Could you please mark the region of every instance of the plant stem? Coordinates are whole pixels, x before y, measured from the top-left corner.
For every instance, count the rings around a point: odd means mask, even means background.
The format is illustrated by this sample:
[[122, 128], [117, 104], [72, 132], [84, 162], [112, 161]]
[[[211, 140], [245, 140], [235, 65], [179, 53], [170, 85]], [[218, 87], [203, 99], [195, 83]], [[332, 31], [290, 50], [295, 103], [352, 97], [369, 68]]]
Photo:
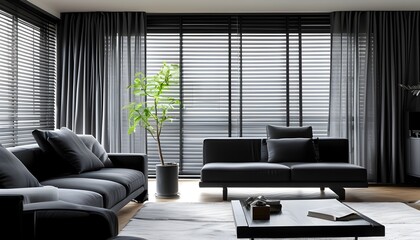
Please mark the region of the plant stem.
[[163, 155], [161, 147], [160, 134], [159, 123], [158, 118], [157, 105], [157, 101], [158, 100], [154, 99], [155, 112], [156, 116], [156, 138], [158, 147], [158, 151], [161, 164], [164, 165], [165, 165], [163, 158]]

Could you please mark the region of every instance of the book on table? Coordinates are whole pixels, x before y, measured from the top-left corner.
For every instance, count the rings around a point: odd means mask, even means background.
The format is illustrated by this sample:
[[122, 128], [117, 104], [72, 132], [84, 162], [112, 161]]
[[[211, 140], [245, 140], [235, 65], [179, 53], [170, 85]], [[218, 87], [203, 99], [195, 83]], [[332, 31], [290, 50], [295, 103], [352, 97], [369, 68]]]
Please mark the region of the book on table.
[[335, 205], [328, 207], [319, 208], [311, 210], [308, 211], [308, 216], [334, 221], [347, 221], [355, 219], [359, 219], [361, 218], [355, 211], [348, 207], [342, 204], [338, 205]]

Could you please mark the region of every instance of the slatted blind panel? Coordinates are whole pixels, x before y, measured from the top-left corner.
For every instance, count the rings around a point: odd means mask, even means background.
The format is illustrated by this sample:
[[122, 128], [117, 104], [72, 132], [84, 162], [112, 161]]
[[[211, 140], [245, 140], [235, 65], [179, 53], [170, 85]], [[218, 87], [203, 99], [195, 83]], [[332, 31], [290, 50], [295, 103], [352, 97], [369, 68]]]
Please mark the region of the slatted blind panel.
[[56, 36], [55, 24], [47, 21], [36, 20], [29, 22], [28, 17], [22, 17], [18, 14], [12, 11], [10, 13], [5, 10], [0, 10], [0, 27], [1, 31], [0, 40], [0, 93], [0, 143], [6, 147], [35, 143], [31, 133], [35, 129], [39, 128], [46, 129], [52, 129], [56, 126], [54, 120], [55, 114], [55, 92], [56, 70], [55, 50]]
[[[235, 132], [239, 132], [239, 136], [252, 137], [262, 137], [266, 136], [265, 127], [268, 123], [280, 126], [293, 126], [310, 125], [314, 128], [314, 136], [327, 136], [329, 101], [330, 34], [329, 29], [329, 19], [324, 16], [299, 16], [287, 15], [285, 16], [246, 16], [240, 18], [240, 55], [239, 94], [239, 113], [241, 121]], [[233, 70], [234, 81], [238, 78]]]
[[312, 125], [314, 136], [320, 137], [324, 137], [328, 135], [329, 104], [330, 82], [331, 35], [330, 32], [330, 21], [328, 18], [316, 16], [301, 17], [302, 45], [301, 49], [302, 55], [302, 115], [303, 125]]
[[[147, 75], [154, 75], [159, 71], [164, 61], [168, 64], [179, 64], [180, 54], [180, 40], [181, 40], [179, 31], [178, 18], [173, 18], [162, 22], [161, 19], [155, 19], [155, 21], [148, 23], [148, 32], [146, 42], [147, 71]], [[170, 114], [173, 118], [172, 122], [166, 122], [161, 136], [161, 140], [165, 162], [179, 162], [180, 150], [180, 113], [178, 109]], [[155, 174], [155, 168], [156, 164], [160, 163], [156, 142], [148, 133], [147, 142], [147, 152], [148, 156], [149, 172], [151, 175]], [[180, 98], [179, 84], [170, 91], [170, 95], [177, 98]]]
[[183, 118], [182, 129], [182, 172], [185, 174], [198, 174], [202, 166], [202, 143], [204, 138], [213, 137], [228, 137], [229, 111], [229, 88], [228, 84], [229, 74], [229, 33], [228, 35], [229, 22], [226, 17], [214, 18], [211, 19], [198, 17], [185, 17], [182, 22], [183, 26], [182, 57], [182, 89], [184, 109], [182, 111]]
[[329, 105], [330, 64], [330, 49], [331, 41], [329, 33], [304, 33], [302, 36], [302, 83], [303, 125], [312, 125], [314, 135], [320, 137], [326, 137], [328, 133]]
[[[180, 159], [181, 174], [199, 175], [202, 164], [202, 142], [204, 138], [217, 137], [266, 137], [266, 124], [285, 126], [309, 125], [313, 126], [315, 136], [325, 136], [327, 132], [329, 84], [329, 54], [330, 49], [329, 19], [328, 15], [267, 15], [263, 16], [253, 15], [236, 15], [232, 16], [222, 15], [179, 15], [148, 15], [147, 69], [150, 75], [165, 60], [180, 63], [182, 72], [180, 82], [179, 95], [182, 99], [184, 108], [180, 110], [178, 117], [166, 131], [172, 136], [165, 147], [172, 149], [168, 152], [174, 160]], [[151, 164], [156, 164], [155, 147], [149, 140], [149, 156]]]
[[247, 137], [266, 137], [266, 124], [286, 126], [286, 96], [286, 66], [287, 62], [286, 47], [286, 18], [281, 16], [263, 17], [242, 17], [240, 30], [242, 39], [241, 43], [242, 79], [242, 90], [241, 94], [242, 104], [241, 110], [242, 114], [242, 136]]

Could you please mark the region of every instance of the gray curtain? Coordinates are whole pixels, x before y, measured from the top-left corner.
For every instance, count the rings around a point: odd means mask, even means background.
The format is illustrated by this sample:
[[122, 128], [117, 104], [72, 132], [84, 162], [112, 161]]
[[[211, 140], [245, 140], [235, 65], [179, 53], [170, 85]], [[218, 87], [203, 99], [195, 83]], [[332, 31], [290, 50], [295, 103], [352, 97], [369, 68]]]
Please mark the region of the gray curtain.
[[405, 172], [404, 168], [405, 148], [405, 143], [408, 133], [405, 122], [406, 111], [411, 110], [408, 103], [412, 104], [417, 101], [400, 88], [399, 84], [413, 84], [419, 81], [420, 54], [419, 47], [419, 35], [420, 31], [419, 12], [337, 12], [332, 14], [332, 50], [331, 85], [330, 96], [331, 100], [330, 111], [329, 134], [333, 137], [346, 137], [350, 140], [351, 148], [351, 158], [353, 162], [367, 168], [369, 181], [385, 183], [397, 183], [404, 182]]
[[145, 13], [139, 12], [95, 12], [93, 13], [62, 13], [58, 37], [58, 64], [57, 99], [57, 112], [56, 123], [57, 127], [65, 126], [80, 134], [91, 134], [97, 138], [109, 152], [145, 152], [144, 132], [140, 131], [132, 135], [127, 135], [127, 111], [122, 108], [132, 99], [127, 87], [132, 81], [136, 72], [140, 71], [145, 72]]

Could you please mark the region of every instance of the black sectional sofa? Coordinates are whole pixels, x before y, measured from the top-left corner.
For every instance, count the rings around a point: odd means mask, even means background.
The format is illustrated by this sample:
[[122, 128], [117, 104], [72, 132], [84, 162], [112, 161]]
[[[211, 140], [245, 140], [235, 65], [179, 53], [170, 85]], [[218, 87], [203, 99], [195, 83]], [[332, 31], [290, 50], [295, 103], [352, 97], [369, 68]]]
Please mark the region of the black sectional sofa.
[[[28, 169], [32, 173], [36, 176], [42, 186], [52, 186], [57, 187], [59, 200], [72, 203], [109, 209], [115, 212], [117, 212], [130, 201], [134, 199], [140, 202], [144, 202], [148, 198], [147, 173], [147, 156], [143, 154], [108, 154], [106, 166], [96, 170], [79, 173], [64, 173], [52, 166], [44, 166], [51, 163], [51, 156], [41, 150], [37, 144], [32, 144], [12, 148], [8, 148]], [[78, 137], [92, 150], [97, 142], [91, 135], [86, 135]]]
[[[203, 143], [203, 165], [201, 173], [200, 187], [223, 187], [223, 199], [227, 201], [227, 188], [232, 187], [318, 187], [322, 190], [327, 187], [334, 191], [340, 199], [345, 199], [345, 188], [354, 187], [368, 187], [367, 172], [365, 168], [349, 163], [349, 155], [348, 140], [339, 138], [321, 138], [317, 139], [305, 138], [281, 138], [272, 142], [268, 139], [234, 138], [224, 138], [220, 139], [205, 139]], [[308, 156], [300, 149], [303, 145], [309, 149], [313, 149], [313, 155]], [[269, 144], [280, 143], [283, 147], [277, 152], [272, 150], [275, 146]], [[272, 161], [276, 154], [279, 161]], [[313, 136], [311, 131], [308, 137]]]
[[[92, 135], [77, 135], [66, 129], [51, 131], [43, 131], [35, 130], [33, 134], [38, 143], [5, 149], [0, 145], [0, 200], [7, 200], [11, 195], [22, 202], [21, 222], [22, 237], [13, 239], [110, 239], [118, 235], [118, 220], [116, 213], [130, 201], [135, 200], [142, 202], [148, 200], [148, 187], [147, 156], [143, 154], [117, 154], [107, 153]], [[59, 135], [65, 133], [64, 141], [60, 142]], [[76, 161], [75, 156], [82, 160]], [[57, 141], [51, 141], [55, 136]], [[67, 139], [70, 135], [74, 139]]]

